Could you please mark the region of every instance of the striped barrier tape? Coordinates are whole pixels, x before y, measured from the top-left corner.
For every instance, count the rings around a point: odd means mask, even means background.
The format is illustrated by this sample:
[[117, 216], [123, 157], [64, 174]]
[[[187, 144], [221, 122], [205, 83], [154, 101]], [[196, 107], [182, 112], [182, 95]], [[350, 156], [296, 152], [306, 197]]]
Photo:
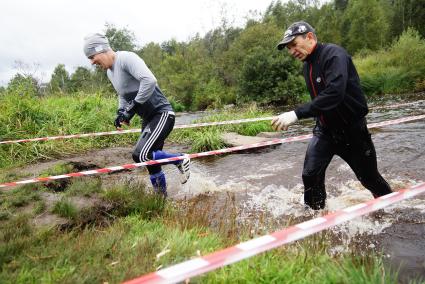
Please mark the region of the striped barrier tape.
[[375, 106], [370, 108], [371, 110], [384, 109], [393, 108], [397, 108], [403, 106], [407, 106], [416, 104], [421, 103], [423, 103], [425, 100], [417, 100], [419, 101], [405, 103], [401, 103], [390, 105]]
[[[105, 132], [90, 133], [80, 134], [76, 134], [60, 136], [56, 136], [35, 138], [24, 139], [14, 140], [0, 141], [0, 144], [9, 144], [30, 142], [43, 141], [47, 141], [64, 139], [77, 138], [89, 137], [121, 134], [136, 133], [140, 133], [141, 129], [140, 128], [136, 129], [120, 130]], [[264, 117], [260, 118], [254, 118], [234, 120], [216, 122], [200, 123], [191, 124], [183, 125], [176, 125], [173, 129], [180, 129], [201, 127], [223, 125], [236, 124], [248, 122], [254, 122], [261, 121], [270, 120], [274, 117]]]
[[[102, 136], [122, 134], [135, 133], [140, 133], [141, 130], [139, 129], [118, 130], [114, 131], [102, 132], [91, 133], [77, 134], [58, 136], [43, 137], [14, 140], [10, 140], [0, 141], [0, 144], [10, 144], [30, 142], [46, 141], [75, 138], [93, 137]], [[202, 127], [211, 126], [226, 125], [243, 123], [248, 122], [253, 122], [270, 120], [274, 117], [263, 117], [261, 118], [257, 118], [243, 119], [215, 122], [199, 123], [184, 125], [176, 125], [173, 129], [180, 129]], [[415, 102], [403, 103], [386, 106], [380, 106], [372, 107], [369, 109], [377, 109], [392, 108], [409, 105], [415, 104], [423, 101], [417, 101]]]
[[316, 218], [267, 235], [262, 236], [216, 252], [189, 260], [125, 282], [123, 284], [152, 284], [175, 283], [228, 265], [294, 241], [299, 240], [318, 232], [366, 214], [383, 208], [399, 201], [407, 199], [425, 192], [425, 183], [423, 182], [410, 188], [391, 193], [387, 195], [334, 212], [325, 216]]
[[[126, 169], [132, 169], [148, 165], [162, 164], [184, 159], [184, 155], [179, 157], [169, 158], [167, 159], [153, 160], [141, 163], [136, 163], [91, 170], [72, 173], [54, 176], [33, 178], [28, 180], [4, 183], [0, 184], [0, 188], [4, 188], [33, 183], [50, 181], [75, 177], [79, 177], [105, 173], [109, 173]], [[186, 155], [192, 158], [196, 158], [234, 152], [244, 150], [268, 146], [310, 139], [312, 134], [298, 136], [279, 139], [275, 139], [257, 143], [216, 150], [205, 152], [190, 154]], [[420, 115], [418, 116], [414, 116], [391, 120], [371, 124], [367, 127], [373, 128], [396, 124], [425, 118], [425, 115]]]

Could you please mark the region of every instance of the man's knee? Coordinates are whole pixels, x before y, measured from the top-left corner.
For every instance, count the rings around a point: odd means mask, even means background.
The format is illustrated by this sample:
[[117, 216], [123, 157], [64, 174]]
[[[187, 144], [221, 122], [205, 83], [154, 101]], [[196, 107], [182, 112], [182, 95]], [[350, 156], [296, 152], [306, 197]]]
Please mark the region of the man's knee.
[[152, 152], [149, 152], [145, 155], [138, 150], [134, 150], [136, 151], [133, 151], [132, 156], [133, 160], [137, 163], [146, 162], [152, 159]]

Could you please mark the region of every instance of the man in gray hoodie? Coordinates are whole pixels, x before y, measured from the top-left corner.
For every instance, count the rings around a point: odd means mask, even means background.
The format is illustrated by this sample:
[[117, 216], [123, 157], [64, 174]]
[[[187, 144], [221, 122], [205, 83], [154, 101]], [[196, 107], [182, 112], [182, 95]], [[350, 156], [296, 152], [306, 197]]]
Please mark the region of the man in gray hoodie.
[[[104, 35], [96, 33], [87, 36], [84, 40], [84, 53], [94, 66], [96, 65], [107, 71], [107, 75], [118, 95], [118, 106], [117, 115], [113, 125], [120, 130], [123, 124], [128, 125], [133, 116], [137, 114], [142, 118], [142, 127], [141, 134], [135, 147], [133, 153], [133, 160], [137, 163], [153, 160], [183, 156], [183, 154], [173, 154], [162, 151], [164, 141], [172, 130], [175, 122], [175, 114], [170, 103], [163, 94], [158, 85], [155, 77], [143, 60], [143, 59], [133, 52], [123, 51], [113, 51], [110, 47], [108, 40]], [[160, 165], [152, 165], [147, 167], [154, 190], [167, 196], [167, 189], [165, 175], [162, 170]], [[181, 182], [185, 184], [190, 176], [190, 160], [188, 156], [184, 155], [184, 159], [171, 162], [178, 168], [182, 175]]]

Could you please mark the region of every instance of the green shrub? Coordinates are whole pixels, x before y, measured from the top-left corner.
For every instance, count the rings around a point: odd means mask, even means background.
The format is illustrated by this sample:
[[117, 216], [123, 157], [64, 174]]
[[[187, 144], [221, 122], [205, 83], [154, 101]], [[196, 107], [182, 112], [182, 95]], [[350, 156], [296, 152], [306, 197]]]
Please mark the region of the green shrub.
[[76, 207], [67, 199], [66, 198], [62, 198], [59, 202], [58, 200], [53, 207], [52, 212], [62, 217], [70, 219], [74, 219], [78, 216], [78, 211]]
[[88, 178], [76, 179], [72, 180], [71, 184], [67, 187], [66, 191], [66, 195], [69, 196], [74, 196], [81, 195], [87, 197], [89, 197], [96, 193], [102, 192], [101, 182], [100, 178]]
[[42, 200], [36, 202], [33, 210], [33, 213], [37, 215], [38, 214], [40, 214], [45, 211], [47, 206], [46, 207], [46, 203]]
[[300, 101], [300, 96], [306, 92], [304, 80], [301, 75], [301, 67], [294, 59], [290, 58], [288, 54], [281, 54], [260, 48], [254, 48], [251, 52], [244, 60], [241, 66], [240, 87], [239, 97], [242, 102], [254, 101], [261, 104], [266, 105], [274, 104], [279, 105], [293, 104]]
[[375, 53], [358, 54], [355, 59], [355, 63], [361, 79], [362, 87], [367, 95], [376, 95], [392, 93], [399, 93], [417, 91], [425, 89], [423, 83], [425, 79], [425, 59], [423, 55], [425, 52], [425, 40], [420, 37], [417, 31], [408, 28], [392, 45], [389, 49], [379, 51]]
[[[41, 98], [7, 91], [6, 95], [0, 96], [0, 103], [2, 110], [0, 114], [0, 128], [0, 140], [10, 140], [81, 133], [108, 131], [115, 130], [113, 122], [117, 106], [116, 98], [103, 97], [99, 94], [78, 94], [71, 96], [46, 96]], [[0, 168], [10, 167], [12, 165], [17, 166], [37, 160], [57, 157], [72, 153], [81, 152], [91, 149], [134, 143], [134, 135], [111, 135], [101, 137], [59, 140], [14, 144], [0, 144]], [[140, 120], [133, 119], [132, 127], [140, 126]]]
[[222, 148], [226, 145], [225, 144], [220, 135], [221, 133], [220, 131], [211, 129], [209, 129], [205, 131], [200, 131], [194, 132], [192, 137], [193, 141], [191, 151], [196, 152], [201, 152], [213, 150]]
[[106, 189], [102, 195], [102, 198], [106, 201], [112, 204], [113, 209], [112, 214], [116, 216], [126, 216], [132, 214], [138, 214], [144, 218], [149, 219], [162, 213], [165, 208], [166, 202], [162, 195], [154, 193], [147, 192], [143, 184], [128, 184], [124, 185], [119, 185]]
[[176, 112], [180, 112], [185, 111], [185, 106], [179, 102], [174, 100], [174, 99], [171, 98], [170, 100], [170, 104], [171, 104], [174, 111]]
[[238, 128], [237, 133], [241, 135], [251, 136], [255, 136], [261, 132], [269, 132], [273, 131], [273, 130], [270, 124], [270, 121], [265, 121], [263, 122], [256, 122], [244, 124], [241, 124]]

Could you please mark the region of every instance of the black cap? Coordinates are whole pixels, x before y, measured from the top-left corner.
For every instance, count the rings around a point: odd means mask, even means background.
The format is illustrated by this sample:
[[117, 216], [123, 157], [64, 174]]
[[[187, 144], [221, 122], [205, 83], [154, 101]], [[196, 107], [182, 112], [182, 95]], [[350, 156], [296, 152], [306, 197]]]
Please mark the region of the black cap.
[[309, 23], [302, 21], [292, 23], [289, 27], [285, 32], [282, 40], [278, 43], [277, 47], [280, 51], [298, 35], [306, 34], [306, 33], [310, 32], [315, 33], [315, 31]]

